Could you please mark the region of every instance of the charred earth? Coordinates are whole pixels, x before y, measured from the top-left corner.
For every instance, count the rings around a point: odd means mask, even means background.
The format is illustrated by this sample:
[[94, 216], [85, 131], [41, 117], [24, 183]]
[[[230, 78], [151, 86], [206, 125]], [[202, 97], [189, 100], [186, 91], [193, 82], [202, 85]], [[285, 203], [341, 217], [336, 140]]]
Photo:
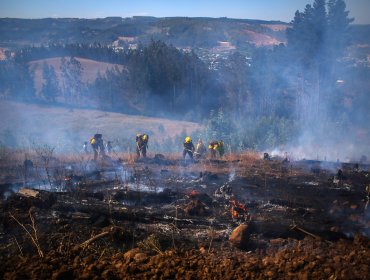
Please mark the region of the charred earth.
[[46, 165], [42, 158], [30, 157], [25, 161], [9, 160], [1, 162], [1, 206], [0, 241], [1, 261], [0, 278], [5, 279], [252, 279], [370, 279], [369, 262], [370, 211], [368, 206], [370, 186], [369, 166], [313, 161], [290, 162], [279, 159], [262, 159], [258, 156], [249, 154], [220, 161], [204, 161], [191, 164], [166, 155], [135, 161], [123, 155], [94, 162], [87, 156], [79, 158], [51, 158]]

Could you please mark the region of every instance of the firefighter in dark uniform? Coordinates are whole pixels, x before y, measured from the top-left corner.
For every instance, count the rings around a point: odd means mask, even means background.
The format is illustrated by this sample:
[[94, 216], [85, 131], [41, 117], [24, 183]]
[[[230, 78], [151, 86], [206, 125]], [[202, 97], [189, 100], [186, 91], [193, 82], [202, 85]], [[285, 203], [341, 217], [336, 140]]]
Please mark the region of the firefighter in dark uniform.
[[90, 143], [92, 147], [94, 154], [94, 160], [96, 161], [98, 158], [99, 155], [103, 159], [105, 155], [104, 144], [102, 137], [102, 134], [96, 134], [90, 139]]
[[191, 138], [188, 136], [187, 136], [184, 141], [183, 145], [184, 149], [183, 152], [183, 159], [185, 160], [187, 153], [192, 161], [193, 161], [193, 155], [195, 148]]

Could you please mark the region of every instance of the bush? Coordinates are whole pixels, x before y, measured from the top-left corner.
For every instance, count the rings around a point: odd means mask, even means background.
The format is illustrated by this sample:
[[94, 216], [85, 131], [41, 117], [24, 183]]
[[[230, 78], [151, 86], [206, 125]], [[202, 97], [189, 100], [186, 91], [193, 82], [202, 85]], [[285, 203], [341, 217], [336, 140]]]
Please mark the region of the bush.
[[223, 140], [230, 151], [241, 152], [248, 149], [259, 150], [273, 148], [292, 141], [297, 133], [297, 124], [292, 120], [273, 116], [263, 117], [257, 117], [252, 119], [232, 120], [228, 115], [224, 114], [223, 110], [219, 109], [218, 113], [211, 112], [210, 116], [206, 123], [204, 135], [207, 141], [216, 140]]

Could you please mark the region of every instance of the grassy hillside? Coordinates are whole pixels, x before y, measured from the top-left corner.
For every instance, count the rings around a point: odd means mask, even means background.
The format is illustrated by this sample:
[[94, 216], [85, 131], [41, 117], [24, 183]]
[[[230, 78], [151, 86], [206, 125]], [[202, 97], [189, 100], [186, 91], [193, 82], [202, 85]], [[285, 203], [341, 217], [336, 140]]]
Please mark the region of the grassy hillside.
[[200, 125], [196, 123], [138, 116], [133, 116], [116, 113], [111, 113], [94, 110], [89, 110], [79, 109], [69, 110], [65, 108], [53, 107], [45, 107], [20, 103], [0, 101], [0, 140], [3, 144], [21, 147], [26, 147], [30, 145], [38, 145], [45, 144], [56, 147], [57, 151], [76, 151], [81, 149], [83, 141], [88, 141], [93, 134], [98, 133], [102, 133], [105, 140], [112, 140], [118, 146], [122, 148], [126, 145], [133, 145], [136, 133], [141, 132], [145, 132], [149, 134], [151, 143], [156, 142], [163, 142], [166, 138], [178, 136], [185, 131], [190, 134], [201, 128]]
[[[82, 78], [83, 82], [88, 83], [93, 83], [99, 73], [103, 75], [106, 71], [115, 67], [118, 67], [119, 70], [122, 70], [123, 66], [122, 65], [106, 63], [87, 59], [75, 57], [81, 63], [82, 69]], [[56, 72], [57, 76], [60, 81], [61, 77], [61, 72], [60, 68], [61, 64], [61, 57], [54, 57], [56, 58], [51, 58], [38, 60], [30, 62], [30, 66], [34, 71], [34, 79], [36, 91], [40, 92], [43, 83], [43, 79], [42, 72], [43, 64], [46, 63], [54, 68]], [[68, 59], [68, 57], [65, 58]]]

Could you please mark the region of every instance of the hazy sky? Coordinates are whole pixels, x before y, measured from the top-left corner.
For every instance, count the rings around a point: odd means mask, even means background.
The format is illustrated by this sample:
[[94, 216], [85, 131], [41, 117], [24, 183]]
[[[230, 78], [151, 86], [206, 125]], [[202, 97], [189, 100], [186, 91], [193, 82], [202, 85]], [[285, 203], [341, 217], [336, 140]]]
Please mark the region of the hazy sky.
[[[129, 1], [125, 0], [0, 0], [0, 17], [33, 18], [58, 17], [99, 18], [110, 16], [130, 17], [135, 15], [140, 16], [153, 16], [157, 17], [176, 16], [199, 17], [223, 17], [248, 19], [279, 20], [289, 22], [293, 19], [296, 10], [303, 11], [306, 4], [312, 4], [314, 0], [188, 0], [184, 1], [168, 0], [133, 0]], [[364, 24], [370, 24], [370, 0], [346, 0], [347, 8], [350, 12], [350, 17], [355, 17], [355, 23]]]

